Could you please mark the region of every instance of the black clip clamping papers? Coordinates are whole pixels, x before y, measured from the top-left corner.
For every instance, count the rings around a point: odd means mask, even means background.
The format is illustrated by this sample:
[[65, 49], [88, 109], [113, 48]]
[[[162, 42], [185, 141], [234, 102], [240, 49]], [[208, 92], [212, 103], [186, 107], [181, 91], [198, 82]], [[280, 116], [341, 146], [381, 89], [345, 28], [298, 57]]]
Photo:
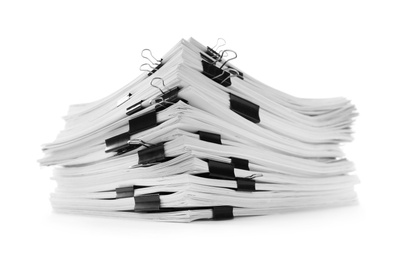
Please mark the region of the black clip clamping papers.
[[135, 206], [134, 211], [137, 212], [146, 212], [159, 211], [160, 209], [160, 198], [159, 194], [145, 194], [147, 195], [143, 195], [135, 197], [134, 198], [135, 202]]
[[259, 123], [260, 122], [259, 113], [259, 106], [251, 102], [237, 96], [231, 93], [230, 94], [230, 109], [248, 120], [255, 123]]

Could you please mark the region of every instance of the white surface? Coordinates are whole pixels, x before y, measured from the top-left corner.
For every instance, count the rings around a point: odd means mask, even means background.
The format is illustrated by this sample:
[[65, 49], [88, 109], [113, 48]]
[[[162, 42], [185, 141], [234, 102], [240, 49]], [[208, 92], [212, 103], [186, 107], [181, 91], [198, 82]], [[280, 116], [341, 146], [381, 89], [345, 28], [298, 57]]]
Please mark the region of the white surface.
[[[391, 259], [392, 213], [392, 110], [393, 66], [392, 7], [389, 1], [316, 1], [273, 1], [269, 4], [251, 1], [107, 1], [24, 1], [0, 1], [0, 21], [1, 149], [1, 212], [0, 232], [1, 242], [0, 259], [117, 259], [121, 257], [138, 259], [153, 258], [210, 259], [330, 259]], [[238, 58], [233, 64], [269, 85], [300, 97], [318, 97], [345, 96], [353, 100], [360, 112], [355, 128], [355, 141], [345, 147], [348, 157], [355, 162], [362, 182], [357, 188], [360, 200], [360, 206], [272, 216], [236, 219], [232, 221], [183, 224], [158, 223], [145, 221], [53, 214], [47, 197], [54, 185], [49, 181], [50, 169], [41, 169], [35, 161], [41, 157], [40, 144], [51, 141], [63, 126], [60, 116], [65, 115], [69, 104], [91, 101], [108, 94], [135, 78], [142, 60], [139, 52], [144, 48], [150, 48], [156, 56], [162, 55], [179, 40], [191, 36], [212, 47], [218, 37], [225, 37], [228, 47], [238, 52]]]

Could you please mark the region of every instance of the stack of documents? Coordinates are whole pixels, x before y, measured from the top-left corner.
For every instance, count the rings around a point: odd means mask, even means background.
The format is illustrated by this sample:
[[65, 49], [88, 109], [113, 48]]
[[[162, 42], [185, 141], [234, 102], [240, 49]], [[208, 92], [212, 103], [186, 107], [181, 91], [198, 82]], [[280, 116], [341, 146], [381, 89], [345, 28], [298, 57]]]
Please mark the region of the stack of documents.
[[351, 126], [357, 113], [350, 101], [344, 98], [310, 99], [297, 98], [265, 85], [230, 63], [237, 55], [235, 51], [207, 47], [192, 39], [182, 40], [161, 59], [156, 59], [148, 49], [142, 52], [147, 62], [141, 66], [144, 72], [132, 82], [110, 95], [95, 102], [71, 106], [65, 120], [65, 127], [53, 142], [43, 145], [45, 156], [40, 161], [41, 165], [53, 166], [53, 178], [58, 184], [51, 198], [52, 207], [58, 212], [133, 218], [143, 218], [163, 221], [186, 222], [203, 219], [229, 219], [240, 216], [273, 214], [354, 204], [357, 200], [354, 185], [359, 182], [356, 175], [350, 174], [354, 169], [353, 163], [347, 160], [341, 149], [341, 145], [352, 140]]

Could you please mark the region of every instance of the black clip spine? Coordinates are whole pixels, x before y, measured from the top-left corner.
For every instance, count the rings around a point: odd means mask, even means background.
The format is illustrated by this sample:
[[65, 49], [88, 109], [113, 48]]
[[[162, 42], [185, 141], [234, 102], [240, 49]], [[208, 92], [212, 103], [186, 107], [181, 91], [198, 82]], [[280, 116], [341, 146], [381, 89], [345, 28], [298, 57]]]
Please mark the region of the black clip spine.
[[208, 161], [209, 175], [210, 177], [224, 179], [235, 179], [234, 166], [231, 164], [210, 160]]
[[234, 167], [238, 169], [249, 170], [249, 162], [248, 160], [234, 157], [229, 157], [231, 158], [231, 162], [234, 166]]
[[130, 146], [129, 144], [130, 136], [128, 132], [106, 139], [105, 141], [106, 147], [105, 153], [112, 152], [122, 152], [126, 151], [129, 147]]
[[200, 140], [206, 141], [209, 142], [218, 144], [222, 144], [221, 140], [221, 136], [218, 134], [216, 134], [208, 132], [203, 131], [199, 131], [196, 133], [198, 133]]
[[227, 220], [232, 219], [234, 218], [233, 211], [233, 207], [231, 206], [217, 206], [212, 208], [213, 214], [213, 219], [216, 220]]
[[204, 60], [202, 60], [203, 71], [202, 73], [214, 81], [224, 86], [224, 87], [228, 87], [231, 86], [231, 82], [230, 78], [231, 74], [230, 73], [219, 68], [214, 65], [209, 63]]
[[180, 87], [176, 87], [168, 91], [161, 95], [162, 100], [170, 102], [178, 98], [178, 94], [180, 90]]
[[143, 195], [135, 197], [134, 196], [135, 204], [134, 211], [137, 212], [150, 212], [159, 211], [160, 209], [160, 198], [159, 194], [145, 194], [147, 195]]
[[231, 93], [230, 94], [230, 109], [248, 120], [254, 123], [258, 123], [260, 122], [259, 113], [259, 106], [251, 102], [237, 96]]
[[129, 121], [129, 133], [130, 135], [141, 132], [145, 130], [149, 129], [157, 125], [157, 114], [155, 110], [130, 120]]
[[240, 191], [245, 191], [252, 192], [256, 190], [255, 187], [255, 180], [250, 179], [246, 178], [237, 178], [236, 180], [237, 186], [237, 190]]
[[138, 151], [139, 162], [138, 163], [142, 165], [144, 164], [148, 164], [153, 163], [164, 161], [166, 159], [165, 155], [165, 151], [164, 144], [162, 143], [144, 149], [140, 151]]
[[132, 186], [128, 187], [124, 187], [116, 188], [116, 199], [126, 198], [133, 197], [134, 197], [134, 187]]

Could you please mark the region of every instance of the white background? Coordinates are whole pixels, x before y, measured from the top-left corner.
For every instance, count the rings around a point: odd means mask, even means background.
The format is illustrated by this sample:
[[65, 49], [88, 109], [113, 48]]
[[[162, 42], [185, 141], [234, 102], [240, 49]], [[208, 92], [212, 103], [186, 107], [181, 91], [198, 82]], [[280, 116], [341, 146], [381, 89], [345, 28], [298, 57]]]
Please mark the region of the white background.
[[[335, 259], [392, 259], [392, 201], [393, 197], [392, 142], [393, 36], [393, 9], [390, 1], [272, 1], [268, 3], [260, 1], [163, 1], [1, 1], [0, 6], [1, 170], [0, 259], [126, 259], [175, 258], [188, 259]], [[172, 224], [133, 220], [53, 214], [48, 198], [54, 185], [50, 180], [50, 169], [40, 168], [36, 161], [42, 156], [40, 144], [52, 141], [63, 125], [61, 117], [66, 114], [68, 105], [92, 101], [109, 94], [139, 75], [139, 66], [143, 62], [139, 52], [144, 48], [150, 48], [158, 58], [180, 40], [192, 36], [206, 45], [213, 46], [219, 36], [226, 39], [228, 48], [236, 50], [239, 57], [232, 63], [270, 86], [300, 97], [322, 97], [345, 96], [356, 104], [360, 113], [355, 125], [355, 142], [344, 146], [349, 159], [355, 162], [362, 182], [357, 188], [360, 206], [262, 217], [244, 218], [220, 222], [199, 222], [188, 224]]]

